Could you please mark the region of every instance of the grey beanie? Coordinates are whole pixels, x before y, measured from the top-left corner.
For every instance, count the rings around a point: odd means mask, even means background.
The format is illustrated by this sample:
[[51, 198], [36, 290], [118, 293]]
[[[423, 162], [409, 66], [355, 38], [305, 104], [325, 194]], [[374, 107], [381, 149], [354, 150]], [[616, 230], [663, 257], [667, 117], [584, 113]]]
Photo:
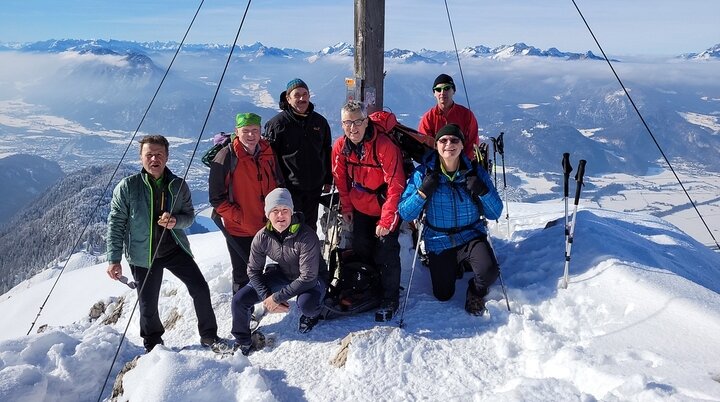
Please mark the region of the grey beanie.
[[278, 206], [285, 206], [294, 211], [294, 206], [290, 192], [285, 188], [276, 188], [269, 193], [265, 198], [265, 206], [264, 208], [265, 216], [268, 216], [270, 211], [274, 208]]

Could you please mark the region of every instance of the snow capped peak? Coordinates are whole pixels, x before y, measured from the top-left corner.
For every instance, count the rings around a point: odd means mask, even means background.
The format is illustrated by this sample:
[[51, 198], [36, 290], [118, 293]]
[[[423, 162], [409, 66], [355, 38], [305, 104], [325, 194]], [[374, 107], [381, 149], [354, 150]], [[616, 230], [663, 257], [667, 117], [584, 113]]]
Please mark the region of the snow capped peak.
[[720, 59], [720, 44], [717, 44], [710, 48], [709, 48], [693, 57], [694, 59], [703, 60]]
[[339, 42], [335, 44], [335, 45], [323, 48], [317, 53], [320, 55], [329, 55], [350, 56], [354, 56], [354, 46], [349, 44], [345, 42]]

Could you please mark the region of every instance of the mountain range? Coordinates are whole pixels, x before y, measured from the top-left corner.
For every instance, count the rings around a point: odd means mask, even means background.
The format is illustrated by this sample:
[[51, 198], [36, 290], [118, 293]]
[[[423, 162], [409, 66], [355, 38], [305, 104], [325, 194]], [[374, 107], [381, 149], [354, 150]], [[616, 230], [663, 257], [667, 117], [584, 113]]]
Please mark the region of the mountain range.
[[[6, 216], [33, 216], [44, 210], [31, 203], [64, 183], [56, 179], [94, 167], [104, 169], [121, 161], [137, 165], [137, 149], [128, 143], [134, 132], [165, 134], [171, 141], [171, 167], [177, 174], [186, 171], [197, 207], [207, 206], [207, 168], [198, 161], [215, 132], [232, 130], [233, 116], [239, 112], [256, 112], [266, 121], [277, 113], [278, 98], [288, 80], [299, 76], [309, 84], [315, 109], [328, 119], [335, 137], [340, 136], [339, 109], [348, 94], [344, 79], [353, 76], [353, 46], [342, 42], [315, 52], [267, 47], [259, 43], [236, 47], [225, 75], [220, 75], [230, 49], [229, 45], [199, 44], [184, 46], [165, 78], [165, 74], [178, 44], [173, 42], [143, 42], [67, 39], [0, 46], [0, 156], [26, 154], [44, 158], [48, 162], [30, 162], [26, 159], [2, 159], [8, 172], [55, 163], [52, 174], [43, 174], [43, 187], [10, 178], [17, 191], [0, 193], [0, 208]], [[469, 106], [478, 119], [484, 141], [504, 133], [506, 155], [494, 161], [506, 169], [510, 200], [534, 202], [557, 198], [557, 184], [536, 191], [527, 184], [540, 178], [548, 183], [559, 183], [561, 152], [571, 152], [574, 160], [588, 160], [587, 176], [619, 174], [643, 176], [666, 168], [662, 155], [692, 174], [710, 175], [720, 171], [720, 94], [718, 47], [666, 60], [624, 60], [613, 63], [634, 102], [630, 101], [606, 65], [590, 52], [573, 54], [552, 48], [544, 51], [521, 43], [491, 49], [482, 45], [461, 49], [462, 75], [453, 51], [391, 49], [386, 51], [384, 103], [407, 126], [416, 127], [421, 115], [434, 103], [430, 84], [439, 73], [452, 74], [457, 85], [456, 102]], [[587, 180], [585, 194], [597, 202], [629, 189], [626, 185]], [[15, 265], [32, 270], [39, 269], [35, 255]], [[73, 201], [87, 211], [92, 200], [80, 198]], [[677, 207], [658, 203], [651, 208], [660, 212]], [[39, 218], [49, 225], [69, 225], [65, 222]], [[52, 253], [41, 266], [55, 260], [61, 253]], [[665, 190], [650, 186], [645, 194]], [[42, 244], [45, 248], [55, 250], [56, 244]], [[91, 241], [92, 248], [103, 248]], [[50, 230], [57, 234], [62, 226]]]

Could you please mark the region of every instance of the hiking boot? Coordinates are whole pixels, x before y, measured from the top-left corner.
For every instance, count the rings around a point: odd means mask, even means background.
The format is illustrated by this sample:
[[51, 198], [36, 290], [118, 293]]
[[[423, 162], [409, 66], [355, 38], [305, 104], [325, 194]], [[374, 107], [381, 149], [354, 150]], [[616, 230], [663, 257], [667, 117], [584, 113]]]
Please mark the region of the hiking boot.
[[399, 303], [397, 299], [383, 299], [379, 309], [376, 311], [375, 318], [375, 322], [386, 322], [391, 320], [396, 314], [398, 309]]
[[466, 296], [465, 309], [469, 314], [476, 316], [482, 316], [487, 310], [485, 306], [485, 302], [484, 297], [487, 293], [486, 290], [481, 292], [477, 290], [473, 279], [471, 279], [468, 284]]
[[145, 353], [149, 353], [153, 350], [155, 346], [160, 345], [164, 345], [164, 341], [161, 339], [157, 340], [159, 341], [154, 342], [144, 341]]
[[239, 350], [245, 357], [256, 351], [261, 350], [266, 347], [268, 343], [264, 334], [259, 331], [251, 333], [251, 339], [249, 344], [241, 344], [236, 340], [231, 350], [234, 352]]
[[315, 317], [310, 317], [303, 315], [302, 314], [299, 320], [299, 332], [302, 333], [307, 333], [311, 331], [318, 322], [319, 320], [319, 315]]
[[210, 347], [217, 342], [221, 340], [222, 339], [217, 336], [212, 336], [214, 337], [201, 337], [200, 342], [201, 346], [206, 347]]
[[220, 354], [225, 354], [232, 353], [232, 348], [225, 339], [217, 337], [208, 337], [202, 338], [200, 342], [203, 347], [210, 348], [214, 352]]
[[235, 342], [232, 349], [233, 352], [240, 351], [244, 356], [248, 356], [253, 352], [256, 350], [252, 344], [242, 345], [236, 342]]

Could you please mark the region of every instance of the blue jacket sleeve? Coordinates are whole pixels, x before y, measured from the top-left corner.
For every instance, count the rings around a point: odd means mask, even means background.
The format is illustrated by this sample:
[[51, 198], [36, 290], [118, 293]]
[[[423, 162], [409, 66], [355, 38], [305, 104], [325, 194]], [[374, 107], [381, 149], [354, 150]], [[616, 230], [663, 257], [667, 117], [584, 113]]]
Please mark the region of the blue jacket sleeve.
[[398, 205], [398, 211], [403, 220], [410, 221], [418, 218], [425, 204], [426, 200], [420, 196], [417, 190], [423, 178], [423, 174], [417, 167], [408, 182]]
[[495, 220], [499, 218], [503, 210], [503, 203], [489, 175], [482, 167], [478, 166], [476, 170], [479, 178], [481, 178], [489, 189], [488, 193], [479, 197], [482, 204], [485, 217], [490, 220]]

